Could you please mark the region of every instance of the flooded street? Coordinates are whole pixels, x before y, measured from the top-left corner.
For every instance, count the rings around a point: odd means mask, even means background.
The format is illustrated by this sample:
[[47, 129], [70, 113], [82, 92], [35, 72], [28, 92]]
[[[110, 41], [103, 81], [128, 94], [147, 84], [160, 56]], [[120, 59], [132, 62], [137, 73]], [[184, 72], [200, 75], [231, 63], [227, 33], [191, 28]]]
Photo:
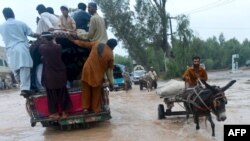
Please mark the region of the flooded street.
[[[86, 129], [75, 129], [68, 131], [62, 131], [51, 128], [43, 128], [39, 122], [35, 127], [30, 127], [30, 119], [25, 108], [25, 99], [19, 95], [19, 91], [15, 90], [0, 91], [0, 141], [91, 141], [89, 140], [98, 141], [223, 141], [223, 124], [250, 124], [250, 70], [241, 70], [237, 73], [230, 73], [229, 71], [213, 72], [208, 73], [209, 80], [208, 83], [213, 85], [223, 86], [233, 79], [238, 80], [235, 84], [225, 92], [228, 99], [228, 104], [226, 105], [227, 115], [227, 120], [223, 122], [217, 122], [215, 116], [212, 117], [215, 123], [215, 137], [210, 136], [212, 132], [210, 124], [207, 120], [207, 126], [205, 123], [205, 119], [201, 117], [200, 124], [200, 130], [196, 131], [192, 116], [187, 121], [185, 116], [176, 116], [168, 117], [163, 120], [158, 120], [157, 111], [158, 104], [163, 104], [163, 100], [158, 96], [154, 90], [150, 92], [146, 90], [140, 91], [138, 85], [134, 85], [132, 90], [127, 92], [123, 91], [113, 92], [110, 93], [110, 103], [112, 119], [108, 121], [92, 124], [90, 128]], [[176, 103], [173, 110], [184, 110]], [[160, 82], [159, 85], [163, 86], [165, 82]]]

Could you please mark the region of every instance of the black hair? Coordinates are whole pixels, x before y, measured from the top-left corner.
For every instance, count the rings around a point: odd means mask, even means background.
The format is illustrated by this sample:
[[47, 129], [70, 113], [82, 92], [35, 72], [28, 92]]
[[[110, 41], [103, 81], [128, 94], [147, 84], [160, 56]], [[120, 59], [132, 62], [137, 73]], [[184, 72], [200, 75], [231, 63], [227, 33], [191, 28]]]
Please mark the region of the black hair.
[[65, 10], [69, 11], [67, 7], [65, 6], [61, 6], [60, 8], [61, 10]]
[[107, 41], [107, 45], [113, 50], [117, 45], [117, 40], [115, 39], [110, 39]]
[[195, 56], [191, 59], [194, 60], [199, 59], [200, 61], [200, 57], [199, 56]]
[[88, 5], [88, 6], [93, 8], [93, 9], [97, 10], [97, 4], [94, 2], [90, 2]]
[[40, 14], [44, 12], [46, 12], [46, 8], [43, 4], [39, 4], [36, 8], [36, 9], [38, 12]]
[[46, 39], [46, 40], [51, 41], [54, 39], [52, 34], [49, 32], [42, 32], [41, 37], [47, 38]]
[[2, 12], [6, 20], [9, 18], [15, 18], [15, 16], [13, 10], [11, 8], [7, 7], [8, 8], [4, 8]]
[[48, 13], [53, 14], [54, 14], [54, 9], [51, 7], [47, 7], [46, 10]]
[[78, 4], [78, 9], [80, 9], [84, 11], [85, 11], [87, 6], [85, 5], [87, 4], [81, 3]]

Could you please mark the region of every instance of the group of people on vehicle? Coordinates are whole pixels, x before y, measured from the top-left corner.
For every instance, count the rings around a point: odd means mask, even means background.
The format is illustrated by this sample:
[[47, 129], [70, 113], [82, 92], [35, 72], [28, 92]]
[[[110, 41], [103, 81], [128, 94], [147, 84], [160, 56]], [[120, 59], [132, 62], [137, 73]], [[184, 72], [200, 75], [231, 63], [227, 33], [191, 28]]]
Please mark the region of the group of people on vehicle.
[[[85, 61], [82, 71], [81, 80], [83, 109], [85, 113], [92, 111], [98, 113], [101, 109], [101, 88], [103, 83], [113, 84], [113, 76], [112, 72], [114, 63], [113, 50], [117, 44], [116, 39], [108, 39], [104, 19], [97, 14], [97, 4], [91, 1], [88, 5], [88, 13], [85, 11], [87, 6], [83, 3], [78, 3], [78, 10], [70, 18], [68, 6], [61, 6], [60, 9], [63, 14], [59, 17], [53, 13], [53, 8], [49, 7], [46, 8], [43, 4], [39, 4], [36, 8], [40, 16], [37, 20], [37, 29], [34, 33], [29, 26], [22, 21], [16, 20], [13, 10], [11, 8], [7, 7], [3, 9], [3, 14], [6, 20], [0, 27], [0, 33], [2, 36], [5, 45], [7, 61], [11, 70], [14, 72], [16, 78], [20, 83], [21, 96], [28, 98], [32, 93], [31, 89], [38, 91], [42, 88], [46, 90], [48, 101], [48, 108], [52, 118], [67, 117], [67, 112], [71, 107], [72, 105], [66, 85], [67, 83], [67, 75], [65, 65], [62, 59], [62, 49], [61, 45], [55, 42], [52, 32], [65, 31], [70, 34], [77, 34], [78, 29], [86, 31], [86, 40], [69, 40], [80, 47], [88, 48], [90, 51], [89, 57]], [[41, 56], [41, 63], [34, 67], [32, 58], [29, 49], [29, 41], [27, 36], [29, 36], [37, 38], [42, 41], [38, 49]], [[38, 76], [34, 88], [31, 87], [31, 69]], [[60, 108], [63, 113], [58, 113]]]
[[[78, 10], [70, 18], [68, 6], [61, 6], [60, 9], [63, 14], [59, 17], [53, 13], [53, 10], [50, 6], [46, 8], [43, 4], [39, 4], [36, 8], [40, 16], [37, 20], [37, 29], [34, 33], [28, 25], [21, 21], [15, 19], [15, 15], [12, 9], [8, 7], [4, 8], [2, 12], [6, 20], [0, 27], [0, 33], [5, 44], [6, 54], [8, 65], [15, 75], [15, 77], [20, 84], [21, 95], [27, 98], [32, 94], [31, 89], [31, 70], [35, 71], [38, 78], [37, 88], [40, 82], [40, 87], [44, 87], [46, 91], [48, 99], [48, 107], [52, 118], [59, 118], [60, 114], [58, 112], [60, 108], [62, 111], [62, 117], [67, 117], [67, 111], [72, 107], [72, 101], [70, 100], [68, 91], [66, 86], [67, 82], [67, 75], [65, 65], [61, 58], [62, 54], [62, 49], [60, 44], [56, 44], [52, 32], [56, 32], [57, 30], [66, 31], [70, 34], [77, 34], [78, 29], [86, 31], [86, 41], [82, 40], [70, 40], [75, 44], [81, 47], [90, 49], [90, 53], [84, 64], [81, 75], [82, 99], [84, 113], [87, 113], [91, 111], [97, 113], [101, 111], [101, 89], [103, 83], [108, 83], [108, 85], [113, 85], [113, 72], [114, 62], [113, 49], [117, 46], [117, 41], [114, 39], [108, 39], [104, 19], [97, 14], [97, 4], [91, 1], [88, 5], [88, 13], [85, 11], [87, 6], [83, 3], [78, 3]], [[193, 66], [188, 69], [183, 76], [183, 79], [191, 86], [196, 85], [196, 79], [207, 80], [207, 75], [204, 69], [199, 68], [200, 57], [193, 57]], [[41, 63], [34, 68], [32, 58], [29, 49], [29, 41], [27, 36], [38, 38], [42, 41], [38, 49], [41, 56]], [[157, 80], [158, 76], [152, 67], [148, 73], [148, 75], [153, 79], [153, 85], [157, 86]]]

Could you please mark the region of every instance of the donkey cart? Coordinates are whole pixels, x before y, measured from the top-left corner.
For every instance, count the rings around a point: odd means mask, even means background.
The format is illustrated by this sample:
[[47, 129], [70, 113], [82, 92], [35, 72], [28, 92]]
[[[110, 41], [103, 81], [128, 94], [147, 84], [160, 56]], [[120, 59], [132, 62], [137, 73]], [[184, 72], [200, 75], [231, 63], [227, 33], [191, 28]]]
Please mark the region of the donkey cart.
[[[184, 106], [183, 106], [185, 102], [187, 102], [184, 98], [184, 97], [186, 94], [185, 95], [185, 91], [181, 91], [183, 92], [179, 93], [174, 96], [169, 96], [161, 97], [166, 105], [166, 111], [163, 104], [159, 104], [158, 107], [158, 119], [163, 119], [166, 117], [164, 116], [180, 115], [186, 115], [188, 119], [188, 115], [192, 113], [190, 112], [188, 112], [185, 108]], [[174, 104], [178, 104], [183, 107], [184, 110], [182, 111], [173, 111], [172, 109], [174, 106]], [[182, 102], [183, 104], [182, 106], [181, 104]]]
[[184, 95], [185, 89], [184, 89], [185, 87], [183, 81], [180, 81], [172, 79], [166, 83], [164, 87], [160, 87], [157, 91], [157, 93], [163, 100], [163, 101], [166, 105], [166, 111], [163, 104], [159, 104], [158, 107], [158, 119], [163, 119], [166, 117], [164, 116], [181, 115], [187, 115], [188, 113], [185, 108], [186, 107], [182, 106], [184, 110], [180, 111], [173, 111], [172, 109], [174, 106], [174, 104], [178, 104], [180, 105], [184, 103], [185, 101], [183, 98], [185, 94]]
[[[169, 96], [161, 96], [161, 98], [164, 98], [164, 101], [167, 106], [166, 112], [164, 109], [163, 103], [158, 106], [158, 118], [161, 119], [165, 118], [166, 114], [167, 116], [176, 115], [186, 115], [187, 118], [189, 118], [189, 114], [192, 114], [194, 118], [194, 122], [196, 123], [196, 127], [197, 131], [200, 128], [199, 123], [199, 117], [204, 116], [206, 116], [208, 120], [211, 124], [212, 130], [212, 136], [215, 136], [215, 132], [214, 129], [215, 125], [212, 119], [211, 113], [213, 113], [216, 117], [217, 121], [225, 121], [227, 117], [226, 116], [226, 108], [227, 100], [226, 96], [224, 92], [236, 82], [236, 80], [232, 80], [229, 82], [223, 87], [216, 86], [212, 86], [203, 81], [204, 86], [200, 85], [198, 85], [192, 88], [180, 89], [180, 88], [175, 92], [180, 92], [175, 95]], [[182, 101], [185, 111], [178, 111], [172, 112], [172, 108], [174, 105], [174, 103], [177, 103]], [[175, 88], [175, 89], [179, 87], [180, 85], [176, 87]]]

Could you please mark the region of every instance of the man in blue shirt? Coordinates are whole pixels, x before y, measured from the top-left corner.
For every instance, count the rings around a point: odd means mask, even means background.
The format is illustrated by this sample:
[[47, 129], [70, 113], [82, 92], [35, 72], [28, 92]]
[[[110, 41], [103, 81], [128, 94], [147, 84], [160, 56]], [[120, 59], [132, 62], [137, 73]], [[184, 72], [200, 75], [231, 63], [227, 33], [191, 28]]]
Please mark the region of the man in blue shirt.
[[27, 98], [30, 94], [30, 70], [33, 64], [32, 58], [31, 58], [29, 50], [29, 44], [27, 36], [37, 37], [38, 35], [33, 33], [31, 29], [23, 22], [16, 20], [15, 21], [15, 17], [14, 13], [11, 8], [4, 8], [3, 10], [3, 14], [6, 20], [1, 26], [0, 24], [0, 33], [2, 37], [5, 44], [6, 54], [8, 64], [10, 68], [14, 73], [16, 77], [16, 78], [20, 82], [21, 95]]
[[89, 30], [89, 25], [88, 25], [90, 21], [91, 16], [86, 11], [86, 4], [82, 3], [79, 3], [78, 6], [78, 10], [74, 13], [73, 18], [75, 20], [76, 24], [76, 28], [79, 29], [84, 29], [87, 33]]

